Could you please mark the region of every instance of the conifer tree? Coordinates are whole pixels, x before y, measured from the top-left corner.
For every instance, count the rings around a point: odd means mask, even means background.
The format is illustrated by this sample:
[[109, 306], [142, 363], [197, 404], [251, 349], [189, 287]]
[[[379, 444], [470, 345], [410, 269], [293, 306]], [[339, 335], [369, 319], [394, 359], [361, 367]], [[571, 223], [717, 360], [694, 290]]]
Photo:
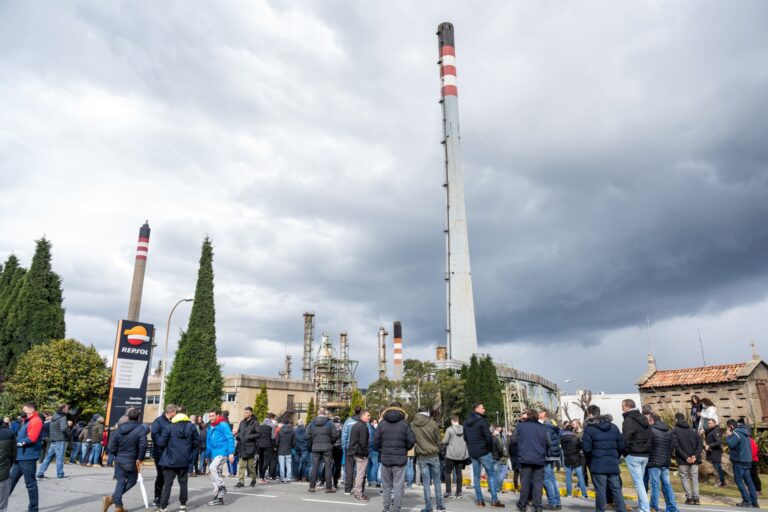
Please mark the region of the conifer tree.
[[473, 411], [472, 406], [483, 401], [482, 379], [480, 366], [477, 355], [472, 354], [469, 365], [464, 365], [461, 372], [466, 384], [465, 391], [465, 417], [471, 415]]
[[266, 384], [261, 383], [260, 390], [256, 395], [255, 402], [253, 408], [254, 409], [253, 413], [259, 423], [263, 422], [269, 413], [269, 409], [267, 389]]
[[307, 426], [314, 418], [315, 418], [317, 413], [315, 404], [314, 397], [311, 397], [307, 408], [306, 419]]
[[169, 372], [166, 383], [166, 403], [184, 404], [192, 413], [202, 413], [212, 408], [221, 406], [223, 390], [223, 379], [216, 355], [216, 338], [214, 292], [213, 251], [211, 240], [207, 236], [203, 242], [194, 300], [187, 330], [181, 336], [172, 367]]
[[481, 401], [485, 407], [487, 420], [491, 423], [503, 423], [504, 419], [504, 408], [502, 392], [496, 369], [491, 356], [487, 355], [479, 361], [482, 383], [481, 388], [483, 392]]

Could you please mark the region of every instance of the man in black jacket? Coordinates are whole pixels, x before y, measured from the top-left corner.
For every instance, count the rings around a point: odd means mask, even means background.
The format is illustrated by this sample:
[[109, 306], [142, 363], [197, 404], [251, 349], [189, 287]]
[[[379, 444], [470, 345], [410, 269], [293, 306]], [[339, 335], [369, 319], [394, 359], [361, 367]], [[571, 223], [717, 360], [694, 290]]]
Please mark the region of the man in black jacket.
[[[266, 476], [267, 471], [271, 466], [273, 456], [274, 442], [274, 433], [275, 427], [269, 415], [258, 428], [258, 470], [261, 483], [267, 483]], [[274, 478], [274, 473], [269, 475]]]
[[636, 408], [635, 402], [630, 399], [626, 399], [621, 402], [624, 420], [622, 426], [622, 433], [626, 449], [625, 462], [633, 481], [634, 486], [638, 496], [638, 507], [641, 512], [650, 512], [650, 507], [644, 481], [644, 476], [649, 457], [651, 441], [651, 433], [648, 421]]
[[164, 486], [161, 498], [160, 512], [166, 512], [167, 510], [174, 479], [178, 479], [180, 488], [179, 495], [180, 504], [179, 512], [187, 512], [186, 504], [188, 496], [188, 470], [199, 442], [199, 434], [195, 426], [186, 414], [186, 408], [182, 406], [178, 408], [176, 413], [171, 421], [171, 424], [165, 427], [158, 442], [163, 452], [160, 462], [164, 473]]
[[659, 511], [659, 495], [660, 487], [664, 497], [667, 510], [677, 510], [674, 492], [670, 481], [669, 472], [673, 450], [673, 435], [669, 428], [657, 414], [652, 413], [648, 415], [648, 420], [651, 427], [652, 439], [648, 465], [648, 470], [651, 489], [650, 508], [655, 511]]
[[476, 496], [476, 504], [480, 507], [485, 507], [485, 502], [480, 484], [481, 480], [481, 468], [486, 471], [488, 482], [488, 486], [491, 496], [492, 507], [504, 507], [497, 499], [497, 486], [491, 453], [493, 446], [493, 440], [490, 431], [490, 426], [485, 417], [485, 409], [482, 403], [473, 404], [473, 412], [464, 423], [464, 436], [472, 463], [474, 488]]
[[682, 485], [686, 494], [686, 504], [699, 505], [699, 480], [698, 471], [702, 453], [703, 447], [702, 441], [696, 430], [687, 423], [685, 414], [680, 413], [675, 414], [676, 424], [673, 430], [673, 443], [674, 451], [678, 464], [678, 470]]
[[370, 419], [370, 414], [366, 409], [359, 412], [358, 419], [351, 427], [346, 455], [354, 460], [354, 472], [355, 476], [353, 490], [355, 499], [359, 501], [368, 501], [368, 497], [363, 494], [364, 490], [364, 484], [368, 462], [370, 435], [368, 426]]
[[7, 508], [11, 488], [10, 471], [15, 462], [17, 450], [16, 437], [13, 431], [4, 424], [0, 429], [0, 512], [4, 512]]
[[329, 419], [325, 408], [321, 407], [318, 411], [317, 417], [313, 419], [306, 431], [307, 436], [308, 448], [312, 455], [312, 461], [309, 485], [309, 492], [315, 492], [318, 471], [321, 460], [324, 465], [324, 469], [326, 493], [332, 493], [336, 492], [333, 486], [333, 446], [340, 434]]
[[407, 452], [415, 446], [415, 436], [409, 424], [405, 421], [407, 416], [399, 402], [392, 402], [389, 408], [383, 412], [381, 421], [374, 436], [374, 448], [379, 451], [383, 486], [383, 512], [400, 512], [405, 483], [405, 467], [408, 459]]
[[279, 470], [278, 472], [283, 483], [290, 483], [293, 477], [292, 472], [292, 451], [295, 445], [295, 433], [292, 424], [287, 419], [278, 432], [276, 442], [276, 448]]
[[65, 478], [64, 469], [64, 462], [69, 430], [67, 415], [69, 410], [67, 404], [62, 404], [57, 408], [57, 412], [53, 415], [49, 423], [49, 429], [48, 450], [41, 466], [38, 471], [37, 478], [42, 479], [53, 457], [55, 456], [56, 462], [57, 478]]
[[253, 409], [247, 406], [244, 410], [244, 419], [239, 423], [236, 439], [240, 461], [238, 469], [238, 482], [234, 487], [239, 488], [244, 487], [246, 469], [249, 473], [251, 478], [250, 486], [254, 487], [256, 483], [256, 472], [255, 459], [257, 452], [257, 446], [260, 435], [258, 422], [253, 415]]
[[723, 433], [715, 419], [708, 419], [705, 433], [706, 437], [704, 446], [707, 460], [713, 465], [717, 472], [719, 479], [719, 483], [715, 486], [722, 487], [726, 486], [724, 472], [722, 466], [722, 456], [723, 452], [722, 441]]
[[157, 473], [154, 485], [154, 499], [152, 504], [155, 508], [159, 508], [161, 499], [162, 492], [164, 485], [164, 474], [160, 462], [162, 455], [162, 450], [159, 444], [159, 440], [165, 427], [169, 426], [176, 413], [178, 407], [174, 404], [168, 404], [164, 409], [164, 413], [155, 419], [150, 427], [150, 431], [152, 443], [152, 457], [155, 463]]
[[146, 428], [139, 422], [140, 410], [133, 407], [127, 411], [128, 421], [118, 426], [110, 437], [108, 451], [114, 455], [115, 475], [117, 480], [113, 496], [103, 496], [102, 501], [102, 512], [106, 512], [114, 503], [116, 512], [123, 512], [122, 495], [136, 484], [141, 465], [144, 459], [147, 447]]

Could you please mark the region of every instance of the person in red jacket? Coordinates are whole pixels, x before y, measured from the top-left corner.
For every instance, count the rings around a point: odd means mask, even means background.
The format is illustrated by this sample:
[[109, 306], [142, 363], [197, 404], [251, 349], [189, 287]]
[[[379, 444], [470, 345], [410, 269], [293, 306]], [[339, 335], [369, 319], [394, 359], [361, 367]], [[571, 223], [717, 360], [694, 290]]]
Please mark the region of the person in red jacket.
[[10, 478], [11, 482], [10, 495], [23, 475], [29, 498], [28, 512], [38, 512], [38, 489], [36, 477], [36, 464], [41, 453], [42, 443], [42, 434], [43, 423], [38, 413], [35, 402], [29, 402], [23, 406], [22, 424], [17, 434], [17, 452], [16, 461], [11, 470]]
[[751, 446], [752, 452], [752, 463], [750, 469], [750, 473], [757, 492], [758, 496], [761, 496], [761, 491], [762, 487], [759, 475], [759, 449], [757, 444], [754, 438], [750, 437]]

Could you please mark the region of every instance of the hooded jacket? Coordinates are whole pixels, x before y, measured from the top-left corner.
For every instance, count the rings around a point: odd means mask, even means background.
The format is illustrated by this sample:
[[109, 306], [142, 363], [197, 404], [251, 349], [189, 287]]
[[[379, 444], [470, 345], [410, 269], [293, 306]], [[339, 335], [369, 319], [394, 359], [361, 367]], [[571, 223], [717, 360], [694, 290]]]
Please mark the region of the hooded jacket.
[[667, 424], [662, 421], [658, 421], [651, 426], [652, 442], [647, 467], [666, 468], [670, 467], [673, 451], [674, 437], [672, 432], [669, 428]]
[[445, 457], [455, 461], [464, 461], [469, 458], [469, 455], [466, 443], [463, 435], [464, 431], [463, 426], [456, 424], [452, 424], [446, 431], [443, 438], [443, 443], [447, 445]]
[[0, 483], [9, 479], [11, 468], [16, 460], [17, 452], [16, 437], [13, 431], [8, 428], [2, 427], [0, 430]]
[[152, 457], [157, 465], [159, 465], [159, 461], [162, 455], [163, 450], [159, 445], [159, 440], [164, 429], [170, 424], [170, 421], [163, 413], [153, 421], [150, 427], [150, 432], [152, 444]]
[[731, 462], [735, 462], [743, 464], [751, 464], [752, 460], [751, 437], [748, 429], [743, 425], [738, 425], [734, 430], [732, 434], [726, 437], [726, 442], [730, 450], [730, 458]]
[[582, 446], [591, 472], [598, 474], [619, 474], [619, 459], [625, 448], [625, 442], [621, 432], [612, 422], [612, 415], [601, 415], [587, 420], [582, 438]]
[[147, 431], [144, 426], [136, 421], [129, 421], [118, 426], [111, 436], [108, 445], [108, 451], [115, 456], [115, 462], [122, 465], [125, 469], [132, 470], [135, 466], [136, 461], [144, 460], [147, 446]]
[[550, 420], [545, 420], [543, 424], [547, 430], [548, 440], [547, 461], [559, 461], [562, 454], [562, 451], [560, 443], [561, 436], [560, 435], [560, 428]]
[[291, 455], [295, 444], [295, 432], [293, 426], [290, 424], [284, 424], [277, 435], [276, 446], [278, 456], [284, 456]]
[[561, 443], [565, 466], [571, 468], [579, 467], [583, 464], [582, 444], [581, 439], [572, 432], [566, 430], [561, 437]]
[[708, 447], [706, 454], [707, 460], [712, 463], [721, 463], [723, 450], [722, 441], [722, 431], [718, 425], [714, 427], [706, 430], [706, 443]]
[[334, 426], [332, 421], [326, 416], [317, 416], [309, 425], [306, 432], [309, 450], [316, 453], [321, 453], [331, 451], [335, 442], [339, 435], [337, 430]]
[[177, 413], [172, 419], [169, 426], [164, 428], [159, 440], [160, 447], [163, 451], [160, 461], [160, 466], [171, 468], [185, 468], [192, 464], [199, 442], [199, 434], [195, 425], [191, 423], [188, 416], [182, 413]]
[[650, 452], [651, 442], [651, 435], [650, 426], [647, 418], [635, 409], [623, 413], [624, 420], [622, 426], [622, 434], [624, 438], [626, 453], [631, 456], [648, 457]]
[[396, 407], [391, 407], [385, 410], [374, 437], [374, 445], [379, 454], [380, 463], [386, 466], [404, 466], [407, 462], [407, 454], [415, 445], [416, 440], [415, 435], [409, 424], [405, 421], [407, 415], [403, 409]]
[[370, 432], [368, 426], [369, 424], [362, 421], [357, 421], [351, 428], [349, 438], [347, 452], [347, 456], [364, 458], [368, 457], [370, 441]]
[[347, 451], [349, 444], [349, 438], [351, 431], [352, 427], [359, 421], [359, 415], [353, 415], [346, 419], [343, 425], [341, 436], [341, 444], [343, 449]]
[[306, 452], [308, 448], [307, 444], [306, 429], [303, 425], [300, 425], [294, 430], [295, 448], [297, 452]]
[[274, 447], [274, 441], [273, 437], [274, 433], [274, 426], [270, 419], [265, 419], [262, 424], [258, 426], [258, 448], [263, 449], [270, 449]]
[[259, 424], [255, 417], [251, 416], [248, 420], [244, 420], [240, 422], [236, 438], [237, 444], [238, 454], [240, 458], [252, 458], [256, 456], [258, 441], [260, 437]]
[[696, 430], [689, 425], [685, 420], [678, 420], [672, 432], [673, 436], [673, 444], [675, 457], [679, 465], [691, 465], [686, 459], [691, 456], [695, 456], [696, 460], [693, 464], [701, 464], [702, 460], [701, 456], [703, 447], [702, 441]]
[[69, 429], [66, 415], [56, 411], [52, 417], [50, 423], [50, 442], [60, 442], [67, 441], [67, 437]]
[[510, 445], [514, 443], [517, 447], [518, 460], [520, 464], [527, 464], [540, 466], [544, 466], [546, 463], [549, 441], [549, 437], [547, 427], [534, 419], [518, 422], [510, 441]]
[[222, 456], [227, 457], [234, 454], [235, 450], [235, 441], [230, 427], [224, 417], [218, 416], [215, 420], [210, 423], [206, 430], [205, 457], [211, 460], [218, 456]]
[[419, 412], [414, 418], [411, 424], [411, 429], [413, 430], [415, 438], [415, 455], [422, 457], [435, 457], [439, 455], [440, 447], [440, 443], [439, 430], [435, 421], [429, 415]]
[[474, 459], [478, 459], [490, 453], [492, 449], [492, 437], [490, 431], [490, 427], [484, 415], [474, 412], [463, 423], [464, 431], [464, 436], [470, 457]]

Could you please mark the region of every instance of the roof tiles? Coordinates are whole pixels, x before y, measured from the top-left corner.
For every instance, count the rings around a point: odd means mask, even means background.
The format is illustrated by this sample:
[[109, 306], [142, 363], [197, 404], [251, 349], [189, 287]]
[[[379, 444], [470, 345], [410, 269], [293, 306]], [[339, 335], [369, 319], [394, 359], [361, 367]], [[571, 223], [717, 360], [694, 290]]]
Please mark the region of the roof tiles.
[[738, 380], [741, 371], [745, 367], [746, 363], [737, 364], [719, 365], [685, 369], [665, 370], [656, 371], [647, 381], [640, 386], [640, 389], [671, 387], [723, 383]]

